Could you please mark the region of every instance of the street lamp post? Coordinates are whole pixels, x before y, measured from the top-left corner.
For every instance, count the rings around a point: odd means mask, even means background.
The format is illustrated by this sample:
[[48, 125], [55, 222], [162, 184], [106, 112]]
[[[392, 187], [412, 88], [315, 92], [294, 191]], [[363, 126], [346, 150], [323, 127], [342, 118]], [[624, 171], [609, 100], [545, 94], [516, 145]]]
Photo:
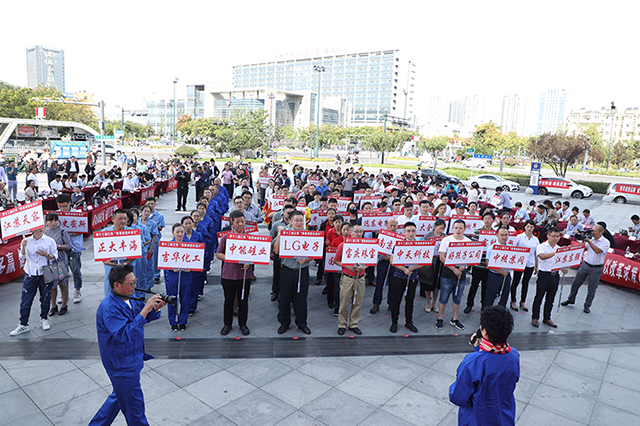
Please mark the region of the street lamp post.
[[273, 100], [276, 96], [272, 93], [271, 92], [268, 96], [270, 100], [270, 104], [269, 123], [269, 148], [271, 148], [272, 138], [273, 122], [274, 124], [273, 115]]
[[316, 143], [314, 152], [314, 156], [318, 159], [319, 153], [319, 138], [320, 116], [320, 107], [321, 85], [321, 73], [326, 71], [324, 66], [313, 65], [313, 71], [318, 72], [318, 91], [317, 98], [318, 96], [317, 109], [316, 132]]
[[176, 77], [173, 81], [173, 94], [174, 112], [173, 116], [174, 116], [172, 140], [171, 139], [172, 145], [173, 145], [177, 138], [177, 132], [176, 134], [177, 124], [177, 111], [176, 90], [176, 85], [179, 79]]
[[607, 171], [609, 171], [610, 163], [610, 158], [612, 139], [613, 135], [614, 123], [615, 110], [616, 108], [613, 101], [611, 103], [611, 125], [609, 142], [608, 146], [607, 161]]

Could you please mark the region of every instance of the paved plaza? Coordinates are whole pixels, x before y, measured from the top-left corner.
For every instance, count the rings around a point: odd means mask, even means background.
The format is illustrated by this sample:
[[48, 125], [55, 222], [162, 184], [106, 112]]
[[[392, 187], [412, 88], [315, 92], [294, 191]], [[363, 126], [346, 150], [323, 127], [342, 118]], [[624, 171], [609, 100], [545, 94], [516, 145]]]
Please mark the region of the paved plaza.
[[[220, 284], [220, 263], [215, 260], [197, 314], [189, 319], [187, 331], [178, 335], [170, 330], [166, 316], [146, 326], [147, 350], [157, 358], [147, 362], [141, 376], [148, 419], [152, 425], [457, 425], [457, 408], [448, 401], [448, 386], [454, 381], [457, 366], [470, 348], [466, 342], [479, 324], [479, 295], [473, 312], [459, 315], [466, 328], [463, 332], [450, 326], [451, 304], [445, 314], [445, 330], [434, 329], [436, 314], [424, 312], [424, 299], [415, 299], [414, 321], [420, 333], [414, 334], [400, 326], [397, 336], [388, 332], [391, 321], [385, 303], [377, 314], [369, 314], [374, 287], [367, 287], [359, 323], [364, 335], [352, 337], [336, 335], [337, 321], [321, 292], [322, 286], [310, 285], [308, 322], [312, 335], [306, 336], [293, 327], [283, 335], [277, 335], [277, 302], [270, 302], [271, 266], [258, 266], [251, 290], [248, 325], [252, 335], [241, 337], [236, 321], [230, 335], [221, 337], [223, 296]], [[581, 289], [575, 306], [554, 308], [552, 316], [559, 328], [551, 330], [543, 323], [538, 330], [530, 326], [530, 313], [514, 312], [515, 328], [511, 342], [521, 355], [521, 377], [516, 389], [517, 425], [634, 425], [640, 417], [640, 292], [601, 284], [589, 315], [583, 313], [581, 307], [587, 288]], [[103, 295], [103, 265], [93, 261], [92, 238], [85, 239], [83, 299], [80, 304], [70, 303], [67, 315], [50, 318], [51, 330], [43, 331], [38, 325], [37, 299], [31, 314], [32, 331], [17, 337], [8, 337], [17, 324], [22, 280], [0, 284], [0, 425], [86, 425], [111, 391], [111, 385], [101, 363], [96, 344], [95, 311]], [[601, 205], [600, 199], [570, 201], [591, 211], [596, 220], [605, 220], [612, 233], [630, 225], [629, 217], [639, 209], [633, 205]], [[166, 218], [165, 239], [169, 239], [169, 227], [183, 215], [175, 212], [175, 192], [161, 197], [157, 208]], [[535, 276], [530, 283], [527, 305], [531, 306], [535, 292]], [[574, 272], [566, 278], [563, 297], [567, 296]], [[532, 197], [514, 193], [514, 200], [527, 201]], [[114, 424], [125, 425], [122, 414]], [[153, 290], [164, 291], [163, 282]], [[191, 188], [188, 203], [194, 202]]]

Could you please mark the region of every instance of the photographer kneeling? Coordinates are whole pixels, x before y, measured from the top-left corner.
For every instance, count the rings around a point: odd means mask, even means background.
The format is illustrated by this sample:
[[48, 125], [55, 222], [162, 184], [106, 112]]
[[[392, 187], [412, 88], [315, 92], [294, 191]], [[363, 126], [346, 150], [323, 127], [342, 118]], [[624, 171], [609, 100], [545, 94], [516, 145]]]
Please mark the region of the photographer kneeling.
[[458, 425], [486, 425], [491, 424], [514, 425], [516, 410], [514, 391], [520, 375], [519, 353], [508, 345], [507, 339], [513, 329], [513, 316], [504, 306], [488, 306], [482, 310], [480, 328], [471, 338], [475, 352], [467, 355], [458, 367], [456, 381], [450, 386], [449, 393], [450, 401], [459, 407]]
[[97, 335], [102, 362], [113, 386], [113, 391], [89, 424], [92, 425], [110, 425], [121, 410], [128, 425], [149, 425], [145, 415], [144, 399], [140, 383], [140, 375], [144, 361], [153, 358], [144, 352], [144, 324], [160, 317], [159, 309], [166, 305], [159, 294], [154, 295], [145, 303], [131, 297], [136, 287], [136, 278], [133, 273], [133, 266], [120, 264], [111, 269], [108, 276], [111, 292], [103, 299], [98, 308], [96, 316]]

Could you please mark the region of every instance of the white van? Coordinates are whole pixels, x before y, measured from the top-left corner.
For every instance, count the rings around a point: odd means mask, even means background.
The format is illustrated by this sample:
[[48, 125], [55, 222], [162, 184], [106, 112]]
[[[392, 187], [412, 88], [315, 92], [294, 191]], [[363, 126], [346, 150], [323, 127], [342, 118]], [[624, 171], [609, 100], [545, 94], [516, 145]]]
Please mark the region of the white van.
[[640, 184], [634, 184], [626, 183], [614, 182], [609, 185], [605, 195], [612, 197], [612, 202], [620, 204], [624, 204], [629, 201], [638, 203], [640, 200]]

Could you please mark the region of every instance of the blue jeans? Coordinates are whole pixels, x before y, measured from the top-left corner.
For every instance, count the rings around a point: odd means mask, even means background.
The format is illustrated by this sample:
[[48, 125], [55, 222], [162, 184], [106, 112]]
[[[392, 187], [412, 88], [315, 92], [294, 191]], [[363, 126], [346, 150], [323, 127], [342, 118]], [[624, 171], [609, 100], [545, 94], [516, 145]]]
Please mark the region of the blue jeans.
[[452, 295], [454, 305], [455, 304], [460, 305], [462, 297], [464, 290], [466, 279], [465, 275], [463, 275], [458, 284], [458, 280], [449, 279], [441, 276], [441, 285], [439, 298], [439, 302], [444, 305], [448, 304], [449, 296]]
[[12, 198], [12, 200], [16, 200], [17, 198], [17, 180], [8, 180], [8, 191]]
[[[386, 261], [380, 261], [377, 266], [376, 281], [376, 286], [373, 299], [373, 304], [377, 305], [381, 305], [383, 297], [383, 291], [386, 286], [387, 289], [387, 304], [392, 307], [393, 303], [393, 277], [394, 269], [392, 266], [390, 271], [390, 263]], [[386, 285], [385, 282], [385, 277], [386, 279]]]
[[129, 376], [110, 377], [113, 388], [112, 392], [91, 421], [89, 426], [107, 425], [111, 425], [120, 411], [122, 411], [128, 425], [149, 425], [145, 415], [144, 398], [140, 384], [140, 374]]
[[33, 301], [37, 291], [40, 295], [40, 300], [41, 312], [40, 317], [43, 319], [47, 319], [50, 306], [51, 291], [55, 282], [44, 284], [44, 276], [33, 276], [25, 275], [23, 283], [22, 293], [20, 307], [20, 324], [24, 326], [28, 326], [30, 313]]
[[69, 253], [69, 262], [71, 271], [73, 276], [74, 286], [75, 290], [80, 290], [82, 287], [82, 272], [81, 270], [82, 266], [81, 257], [82, 253], [73, 251]]

